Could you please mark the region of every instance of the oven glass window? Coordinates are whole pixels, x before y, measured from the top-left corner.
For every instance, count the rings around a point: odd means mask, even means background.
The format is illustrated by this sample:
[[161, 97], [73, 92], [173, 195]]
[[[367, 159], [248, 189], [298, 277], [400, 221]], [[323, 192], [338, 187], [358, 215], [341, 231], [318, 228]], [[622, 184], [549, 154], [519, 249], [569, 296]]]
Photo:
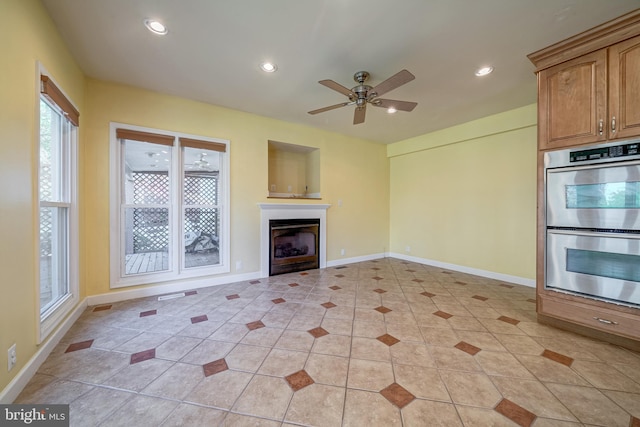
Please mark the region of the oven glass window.
[[566, 270], [572, 272], [637, 282], [640, 282], [640, 256], [636, 255], [574, 249], [567, 249], [567, 255]]
[[575, 185], [566, 185], [566, 203], [568, 209], [636, 209], [640, 208], [640, 182], [612, 182], [606, 183]]

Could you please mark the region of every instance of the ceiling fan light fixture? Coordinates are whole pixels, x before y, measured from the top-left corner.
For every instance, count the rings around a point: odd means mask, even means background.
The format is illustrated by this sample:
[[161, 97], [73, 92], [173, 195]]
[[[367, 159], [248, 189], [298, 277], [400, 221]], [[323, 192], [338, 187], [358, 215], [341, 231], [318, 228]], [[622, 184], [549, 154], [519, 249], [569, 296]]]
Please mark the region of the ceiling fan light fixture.
[[168, 34], [168, 30], [166, 26], [160, 22], [156, 20], [150, 19], [145, 19], [144, 23], [148, 30], [155, 34], [162, 35]]
[[490, 74], [494, 71], [494, 68], [491, 66], [483, 66], [485, 67], [478, 68], [475, 72], [475, 76], [481, 77]]
[[272, 73], [276, 71], [277, 69], [277, 65], [274, 63], [268, 62], [264, 62], [260, 64], [260, 68], [264, 71], [270, 73]]

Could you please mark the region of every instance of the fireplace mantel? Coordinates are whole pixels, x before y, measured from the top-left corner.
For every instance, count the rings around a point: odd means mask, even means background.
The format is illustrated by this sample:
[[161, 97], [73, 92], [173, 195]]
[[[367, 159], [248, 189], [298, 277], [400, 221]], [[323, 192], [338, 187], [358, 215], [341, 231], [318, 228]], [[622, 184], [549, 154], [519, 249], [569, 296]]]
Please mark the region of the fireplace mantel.
[[270, 230], [269, 221], [273, 219], [301, 219], [316, 218], [320, 220], [319, 243], [320, 241], [319, 258], [320, 268], [326, 268], [326, 210], [332, 205], [328, 204], [279, 203], [258, 203], [261, 213], [260, 239], [261, 267], [261, 277], [269, 277], [269, 250]]

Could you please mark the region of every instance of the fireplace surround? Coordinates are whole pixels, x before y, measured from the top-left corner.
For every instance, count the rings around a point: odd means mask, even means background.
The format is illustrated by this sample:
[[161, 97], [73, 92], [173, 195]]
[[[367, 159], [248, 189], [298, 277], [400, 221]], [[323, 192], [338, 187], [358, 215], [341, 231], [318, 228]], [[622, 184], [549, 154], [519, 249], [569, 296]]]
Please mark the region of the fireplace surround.
[[318, 268], [326, 268], [326, 210], [332, 205], [326, 204], [277, 203], [258, 203], [261, 214], [261, 224], [260, 229], [261, 237], [260, 241], [261, 265], [261, 277], [268, 277], [270, 274], [270, 262], [271, 220], [317, 220], [319, 224], [317, 242]]

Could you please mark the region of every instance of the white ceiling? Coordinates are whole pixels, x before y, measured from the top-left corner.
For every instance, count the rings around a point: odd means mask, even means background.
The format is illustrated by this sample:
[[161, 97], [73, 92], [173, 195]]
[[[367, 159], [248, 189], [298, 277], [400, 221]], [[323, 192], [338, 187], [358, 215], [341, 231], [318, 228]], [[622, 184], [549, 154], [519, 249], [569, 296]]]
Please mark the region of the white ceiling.
[[[43, 0], [64, 39], [83, 71], [92, 78], [121, 83], [384, 143], [394, 142], [536, 102], [536, 79], [525, 55], [640, 7], [639, 0], [181, 0]], [[346, 97], [317, 83], [324, 79], [331, 79], [349, 88], [354, 87], [353, 74], [362, 70], [370, 72], [369, 84], [373, 86], [402, 69], [408, 69], [417, 79], [383, 96], [387, 98], [418, 102], [416, 110], [388, 115], [383, 108], [368, 108], [365, 124], [352, 125], [354, 105], [311, 116], [308, 111], [346, 101]], [[142, 25], [145, 18], [159, 19], [170, 29], [166, 36], [153, 35]], [[495, 66], [494, 73], [483, 78], [474, 77], [474, 69], [487, 64]], [[274, 61], [278, 67], [277, 73], [267, 74], [258, 69], [262, 61]]]

